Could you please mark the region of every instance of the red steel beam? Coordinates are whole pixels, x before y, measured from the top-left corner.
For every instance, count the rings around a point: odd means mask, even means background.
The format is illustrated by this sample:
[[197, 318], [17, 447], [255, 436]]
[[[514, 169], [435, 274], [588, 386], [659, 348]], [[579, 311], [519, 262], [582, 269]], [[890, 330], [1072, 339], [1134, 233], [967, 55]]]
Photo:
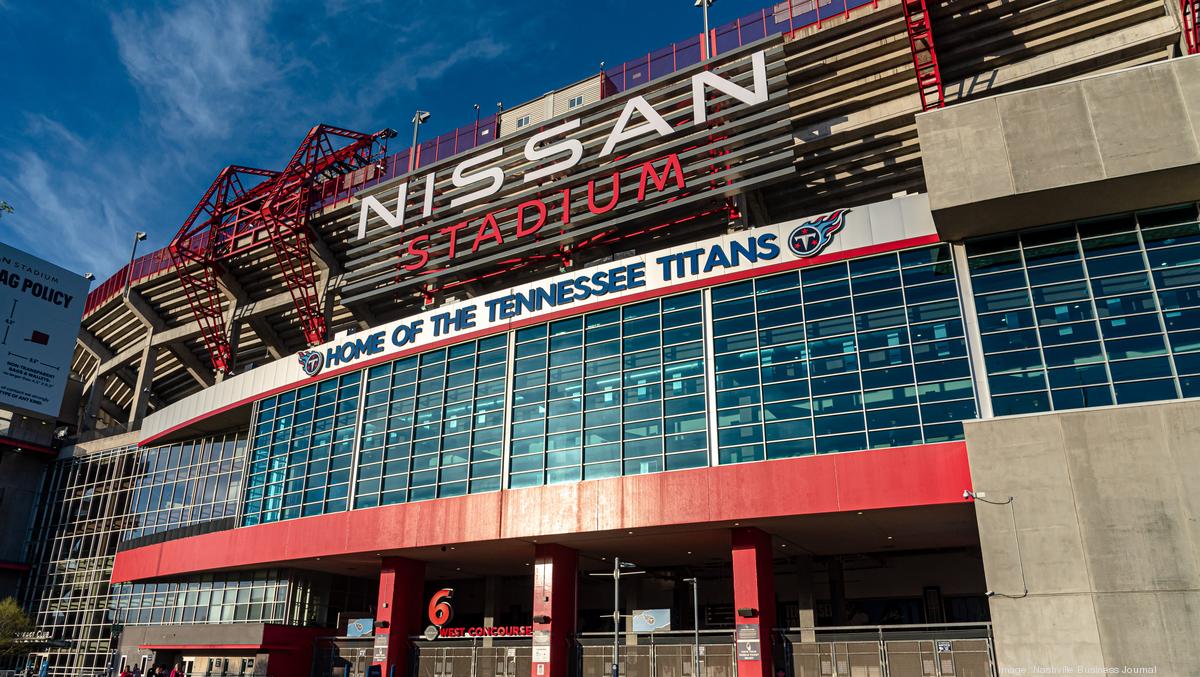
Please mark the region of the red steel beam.
[[283, 273], [283, 280], [291, 296], [307, 345], [316, 345], [324, 340], [327, 327], [318, 289], [310, 245], [312, 235], [308, 223], [309, 214], [320, 194], [319, 187], [323, 182], [381, 161], [386, 155], [386, 140], [395, 136], [394, 131], [386, 129], [371, 135], [325, 125], [319, 125], [311, 129], [274, 185], [260, 212]]
[[[231, 165], [220, 172], [169, 245], [169, 250], [193, 315], [201, 330], [201, 337], [215, 372], [226, 373], [232, 368], [232, 349], [227, 326], [224, 321], [224, 297], [216, 282], [220, 272], [219, 261], [226, 255], [241, 233], [251, 229], [252, 211], [244, 207], [260, 200], [268, 181], [278, 175], [272, 171]], [[266, 179], [248, 189], [243, 179]]]
[[923, 111], [941, 108], [945, 105], [944, 91], [926, 0], [902, 0], [906, 29]]
[[1188, 55], [1200, 54], [1200, 0], [1180, 0], [1181, 8], [1181, 21]]
[[308, 225], [309, 214], [320, 198], [323, 185], [355, 170], [373, 166], [386, 156], [386, 140], [396, 135], [389, 128], [373, 134], [366, 134], [320, 124], [311, 129], [282, 172], [230, 165], [220, 172], [168, 247], [215, 372], [228, 373], [233, 367], [234, 356], [224, 315], [224, 298], [217, 281], [222, 268], [221, 263], [270, 242], [281, 267], [284, 284], [291, 294], [306, 342], [311, 345], [324, 340], [326, 325], [320, 302], [311, 250], [312, 233]]

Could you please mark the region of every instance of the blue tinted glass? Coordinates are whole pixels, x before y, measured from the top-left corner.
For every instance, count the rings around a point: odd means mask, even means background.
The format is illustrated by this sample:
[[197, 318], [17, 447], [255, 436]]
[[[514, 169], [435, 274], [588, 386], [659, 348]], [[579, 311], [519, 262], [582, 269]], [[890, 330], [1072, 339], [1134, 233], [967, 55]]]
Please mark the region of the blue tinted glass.
[[1172, 399], [1177, 397], [1174, 383], [1170, 378], [1129, 383], [1115, 383], [1114, 388], [1118, 405], [1122, 404]]

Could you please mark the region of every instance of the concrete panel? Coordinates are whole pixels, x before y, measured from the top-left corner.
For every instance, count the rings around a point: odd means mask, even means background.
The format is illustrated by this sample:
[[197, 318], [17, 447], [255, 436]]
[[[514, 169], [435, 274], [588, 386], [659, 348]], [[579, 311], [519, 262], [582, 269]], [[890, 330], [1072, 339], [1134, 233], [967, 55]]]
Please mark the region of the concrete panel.
[[1173, 471], [1174, 463], [1167, 448], [1163, 408], [1135, 407], [1122, 410], [1119, 416], [1099, 416], [1089, 413], [1060, 415], [1074, 496], [1078, 505], [1088, 507], [1078, 511], [1091, 580], [1096, 591], [1200, 589], [1200, 571], [1194, 558], [1162, 556], [1191, 541], [1186, 528], [1187, 514], [1179, 509]]
[[31, 521], [37, 495], [47, 468], [53, 459], [37, 452], [23, 453], [0, 451], [0, 516], [0, 562], [23, 562], [23, 551]]
[[[977, 426], [968, 429], [968, 450], [973, 486], [988, 495], [989, 500], [1002, 500], [1010, 495], [1018, 497], [1013, 507], [1021, 542], [1024, 576], [1031, 590], [1052, 594], [1089, 591], [1091, 586], [1084, 560], [1084, 552], [1065, 454], [1062, 450], [1060, 429], [1055, 421], [1038, 417], [1023, 418], [1020, 433], [998, 427]], [[1011, 594], [1020, 594], [1022, 563], [1017, 557], [1012, 527], [1013, 513], [1006, 507], [977, 502], [976, 510], [989, 590]]]
[[1194, 139], [1200, 144], [1200, 59], [1195, 58], [1177, 60], [1173, 62], [1175, 69], [1175, 83], [1179, 90], [1183, 105], [1189, 119], [1189, 124]]
[[930, 202], [940, 237], [949, 241], [1049, 223], [1195, 200], [1200, 172], [1200, 56], [1192, 56], [976, 100], [916, 116]]
[[1029, 192], [1102, 179], [1105, 175], [1103, 162], [1091, 128], [1088, 105], [1080, 82], [1060, 86], [1035, 89], [1017, 95], [997, 97], [996, 104], [1003, 127], [1014, 187], [1017, 192]]
[[1022, 599], [991, 599], [991, 609], [997, 662], [1002, 674], [1022, 674], [1016, 670], [1023, 669], [1029, 674], [1038, 667], [1075, 666], [1097, 667], [1105, 664], [1091, 595], [1083, 594], [1050, 596], [1035, 596]]
[[[965, 427], [973, 485], [994, 501], [1015, 495], [1017, 534], [1005, 507], [976, 502], [976, 514], [988, 587], [1000, 594], [990, 600], [1000, 669], [1034, 671], [1039, 667], [1069, 666], [1114, 670], [1153, 669], [1156, 675], [1200, 675], [1200, 570], [1197, 557], [1200, 475], [1195, 453], [1200, 447], [1200, 399], [966, 422]], [[1021, 566], [1030, 591], [1027, 597], [1011, 599], [1000, 595], [1020, 595]], [[1015, 556], [1018, 536], [1021, 558]]]
[[931, 194], [931, 208], [936, 209], [964, 203], [976, 202], [1010, 194], [1016, 190], [1009, 171], [1010, 162], [995, 98], [976, 105], [952, 107], [944, 110], [941, 118], [917, 116], [918, 133], [923, 152], [928, 158], [930, 151], [937, 150], [937, 161], [927, 161], [923, 165], [928, 185], [943, 188]]
[[[1200, 438], [1200, 416], [1174, 415], [1174, 408], [1165, 410], [1164, 425], [1166, 432], [1167, 448], [1170, 454], [1174, 471], [1172, 479], [1174, 483], [1172, 490], [1185, 514], [1193, 516], [1183, 524], [1191, 547], [1191, 561], [1200, 563], [1200, 519], [1195, 519], [1200, 513], [1200, 493], [1194, 489], [1200, 486], [1200, 465], [1197, 461], [1196, 440]], [[1187, 406], [1183, 403], [1175, 406]]]
[[[1118, 72], [1106, 77], [1086, 79], [1080, 82], [1106, 176], [1130, 175], [1193, 162], [1200, 156], [1188, 117], [1187, 111], [1176, 81], [1176, 73], [1170, 64], [1155, 64], [1142, 68]], [[1177, 134], [1163, 132], [1177, 129]]]
[[[1154, 668], [1157, 674], [1176, 675], [1200, 675], [1200, 652], [1184, 638], [1200, 636], [1200, 591], [1172, 594], [1154, 593], [1096, 594], [1094, 602], [1098, 629], [1106, 665], [1123, 669]], [[1138, 618], [1138, 623], [1128, 623], [1127, 618]]]

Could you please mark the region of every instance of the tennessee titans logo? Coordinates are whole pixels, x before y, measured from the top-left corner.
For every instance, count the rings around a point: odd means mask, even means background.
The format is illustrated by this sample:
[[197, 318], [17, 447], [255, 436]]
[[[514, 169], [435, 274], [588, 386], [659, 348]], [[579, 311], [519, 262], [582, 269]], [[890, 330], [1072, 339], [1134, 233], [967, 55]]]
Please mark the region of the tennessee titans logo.
[[805, 222], [795, 228], [788, 237], [788, 246], [793, 253], [800, 257], [812, 257], [824, 250], [832, 241], [834, 235], [844, 227], [846, 214], [851, 210], [843, 208]]
[[323, 369], [324, 358], [321, 352], [314, 350], [307, 350], [298, 353], [298, 360], [303, 370], [307, 376], [315, 376]]

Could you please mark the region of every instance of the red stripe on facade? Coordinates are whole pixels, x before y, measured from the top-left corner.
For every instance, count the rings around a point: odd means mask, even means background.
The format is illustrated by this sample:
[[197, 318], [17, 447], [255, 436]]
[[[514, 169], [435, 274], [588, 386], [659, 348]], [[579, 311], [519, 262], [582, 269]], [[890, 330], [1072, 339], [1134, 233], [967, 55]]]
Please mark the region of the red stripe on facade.
[[284, 645], [274, 646], [260, 644], [248, 643], [246, 644], [144, 644], [137, 647], [142, 650], [170, 651], [191, 650], [220, 650], [243, 651], [249, 650], [262, 651], [290, 651], [297, 647]]
[[112, 576], [114, 584], [223, 569], [256, 567], [323, 557], [386, 552], [402, 556], [407, 549], [471, 542], [537, 538], [658, 527], [730, 523], [734, 521], [825, 513], [961, 503], [963, 490], [971, 487], [965, 442], [951, 442], [665, 472], [440, 499], [334, 513], [200, 535], [118, 552]]
[[48, 455], [52, 457], [57, 456], [57, 451], [45, 446], [36, 444], [6, 436], [0, 436], [0, 445], [8, 446], [13, 448], [17, 451], [28, 451]]
[[365, 360], [323, 373], [318, 377], [299, 379], [199, 415], [141, 440], [138, 446], [147, 446], [205, 419], [280, 393], [300, 387], [309, 382], [316, 382], [439, 348], [580, 314], [717, 285], [814, 266], [933, 244], [941, 242], [936, 233], [877, 245], [872, 245], [806, 259], [800, 259], [676, 284], [545, 313], [472, 332], [467, 332], [416, 347]]

